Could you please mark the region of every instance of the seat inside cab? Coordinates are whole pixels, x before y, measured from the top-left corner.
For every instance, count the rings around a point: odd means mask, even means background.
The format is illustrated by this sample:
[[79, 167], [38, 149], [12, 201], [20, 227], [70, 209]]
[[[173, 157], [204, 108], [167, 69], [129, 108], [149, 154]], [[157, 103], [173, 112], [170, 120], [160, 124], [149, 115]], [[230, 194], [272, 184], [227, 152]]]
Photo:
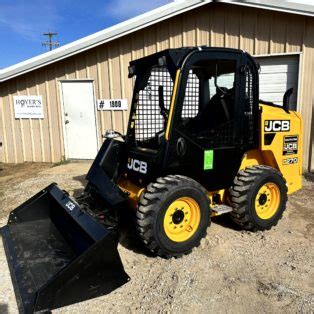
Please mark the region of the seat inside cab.
[[[207, 60], [195, 64], [191, 69], [189, 74], [184, 102], [182, 112], [182, 122], [185, 128], [192, 133], [203, 133], [205, 134], [215, 129], [224, 125], [228, 125], [234, 118], [235, 81], [236, 63], [234, 60]], [[194, 98], [194, 104], [191, 104], [191, 98], [189, 93], [193, 92], [189, 86], [193, 84], [192, 80], [197, 81], [199, 91], [198, 94], [199, 95], [198, 99]], [[184, 113], [187, 107], [193, 105], [197, 107], [197, 113], [193, 116], [188, 116]]]

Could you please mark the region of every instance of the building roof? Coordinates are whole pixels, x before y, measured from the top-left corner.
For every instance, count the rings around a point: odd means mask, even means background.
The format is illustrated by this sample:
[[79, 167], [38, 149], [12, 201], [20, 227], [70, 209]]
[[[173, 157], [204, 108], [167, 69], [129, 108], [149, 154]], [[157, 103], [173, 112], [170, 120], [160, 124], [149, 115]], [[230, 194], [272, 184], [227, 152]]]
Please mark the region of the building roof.
[[306, 0], [244, 0], [240, 1], [234, 0], [177, 0], [153, 10], [128, 20], [65, 45], [53, 50], [0, 70], [0, 82], [8, 80], [12, 78], [39, 68], [79, 53], [123, 36], [172, 17], [206, 4], [214, 2], [227, 3], [237, 5], [253, 7], [304, 15], [314, 16], [314, 4], [305, 4]]
[[230, 3], [239, 5], [243, 6], [247, 6], [265, 9], [278, 11], [283, 12], [297, 14], [310, 16], [314, 16], [314, 4], [313, 0], [244, 0], [240, 1], [236, 0], [219, 0], [213, 2], [219, 2]]

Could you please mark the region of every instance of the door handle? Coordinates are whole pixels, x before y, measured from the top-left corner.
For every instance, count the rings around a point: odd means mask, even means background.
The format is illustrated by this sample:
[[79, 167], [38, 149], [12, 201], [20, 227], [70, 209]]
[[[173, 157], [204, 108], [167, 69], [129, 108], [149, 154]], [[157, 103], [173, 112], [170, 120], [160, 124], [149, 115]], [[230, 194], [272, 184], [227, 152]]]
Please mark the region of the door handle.
[[69, 122], [69, 120], [65, 120], [65, 124], [68, 124]]

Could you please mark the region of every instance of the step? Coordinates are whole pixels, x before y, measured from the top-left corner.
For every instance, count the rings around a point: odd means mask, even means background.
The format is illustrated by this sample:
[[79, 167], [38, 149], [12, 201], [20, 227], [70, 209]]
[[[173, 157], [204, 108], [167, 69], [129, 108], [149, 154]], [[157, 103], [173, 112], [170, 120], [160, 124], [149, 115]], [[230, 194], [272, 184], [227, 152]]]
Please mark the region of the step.
[[232, 207], [227, 205], [222, 204], [220, 205], [216, 205], [212, 207], [212, 217], [217, 216], [228, 213], [233, 211], [233, 208]]

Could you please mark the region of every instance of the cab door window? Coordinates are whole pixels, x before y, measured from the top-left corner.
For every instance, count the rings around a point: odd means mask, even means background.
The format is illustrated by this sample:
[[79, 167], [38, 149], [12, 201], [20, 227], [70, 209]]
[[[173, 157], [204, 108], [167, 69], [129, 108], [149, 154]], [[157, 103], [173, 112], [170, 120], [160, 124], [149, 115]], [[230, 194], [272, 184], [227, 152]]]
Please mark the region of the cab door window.
[[[181, 114], [181, 125], [184, 130], [192, 136], [201, 141], [211, 144], [223, 144], [227, 145], [233, 143], [234, 117], [235, 108], [236, 60], [207, 60], [198, 62], [192, 66], [189, 72]], [[191, 91], [198, 91], [198, 96], [191, 97]], [[187, 108], [193, 108], [189, 112]], [[193, 113], [188, 116], [187, 112]], [[193, 88], [188, 89], [189, 86], [193, 86]]]

